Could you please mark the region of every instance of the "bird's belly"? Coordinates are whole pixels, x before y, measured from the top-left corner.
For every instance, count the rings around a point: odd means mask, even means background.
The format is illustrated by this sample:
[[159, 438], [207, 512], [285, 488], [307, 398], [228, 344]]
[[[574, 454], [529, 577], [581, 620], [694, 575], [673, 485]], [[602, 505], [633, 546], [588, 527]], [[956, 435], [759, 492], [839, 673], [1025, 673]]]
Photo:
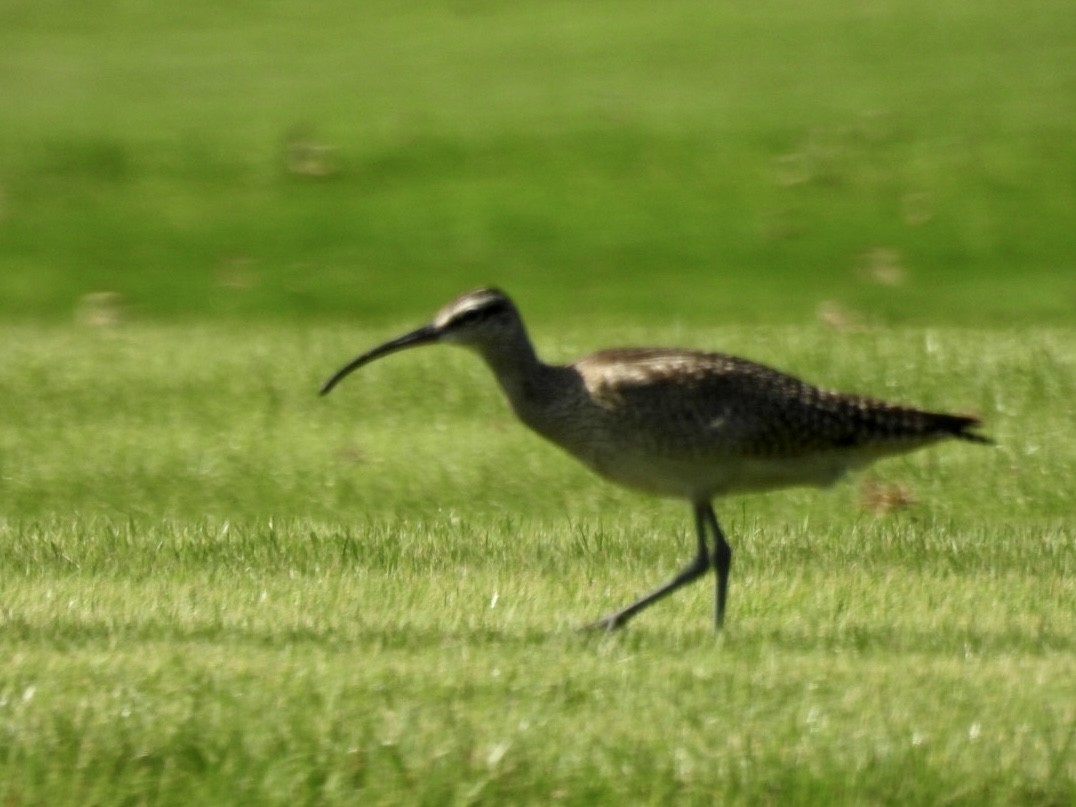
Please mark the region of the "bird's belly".
[[706, 500], [714, 497], [739, 493], [758, 492], [796, 486], [830, 486], [859, 463], [831, 454], [776, 459], [764, 458], [729, 458], [720, 460], [696, 458], [626, 457], [622, 455], [614, 458], [595, 456], [580, 458], [596, 473], [618, 484], [662, 496]]
[[722, 446], [693, 446], [689, 440], [671, 440], [664, 434], [653, 434], [633, 423], [627, 425], [594, 419], [585, 430], [571, 421], [531, 421], [524, 416], [529, 425], [601, 476], [620, 485], [662, 496], [685, 498], [700, 501], [723, 495], [763, 491], [795, 486], [828, 486], [837, 481], [846, 471], [865, 464], [875, 457], [851, 451], [830, 450], [791, 456], [754, 455]]

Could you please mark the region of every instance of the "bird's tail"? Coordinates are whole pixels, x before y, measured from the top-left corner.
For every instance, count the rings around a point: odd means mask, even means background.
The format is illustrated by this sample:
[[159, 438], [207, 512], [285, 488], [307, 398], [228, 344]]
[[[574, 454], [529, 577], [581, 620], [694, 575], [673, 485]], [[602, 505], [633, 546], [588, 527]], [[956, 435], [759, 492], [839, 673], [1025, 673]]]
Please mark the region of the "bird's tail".
[[938, 433], [953, 437], [970, 442], [987, 445], [993, 445], [995, 441], [990, 438], [972, 431], [982, 425], [981, 420], [977, 417], [972, 416], [931, 413], [932, 425]]

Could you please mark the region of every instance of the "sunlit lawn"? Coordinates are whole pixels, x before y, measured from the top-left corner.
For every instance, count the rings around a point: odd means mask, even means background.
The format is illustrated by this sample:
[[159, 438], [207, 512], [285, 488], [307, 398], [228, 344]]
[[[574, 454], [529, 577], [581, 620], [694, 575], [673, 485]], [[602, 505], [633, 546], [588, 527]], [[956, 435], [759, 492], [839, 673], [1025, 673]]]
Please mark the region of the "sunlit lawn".
[[[318, 381], [342, 359], [386, 334], [339, 328], [133, 326], [107, 330], [7, 327], [3, 387], [0, 559], [3, 575], [0, 781], [8, 803], [392, 803], [840, 801], [1064, 804], [1073, 798], [1073, 545], [1069, 486], [1076, 452], [1067, 427], [1074, 384], [1072, 332], [871, 331], [852, 335], [786, 327], [759, 345], [755, 329], [725, 328], [692, 334], [695, 343], [749, 353], [820, 380], [928, 405], [979, 410], [999, 446], [947, 445], [875, 468], [870, 489], [851, 483], [828, 492], [795, 491], [718, 502], [736, 553], [728, 631], [714, 637], [710, 584], [683, 592], [612, 637], [578, 634], [576, 628], [661, 580], [690, 557], [689, 508], [615, 490], [516, 425], [478, 361], [448, 348], [406, 355], [369, 368], [325, 400], [314, 396]], [[679, 333], [632, 331], [624, 339], [669, 342]], [[592, 346], [599, 335], [580, 328], [567, 341]], [[559, 340], [543, 340], [547, 354], [565, 351]]]

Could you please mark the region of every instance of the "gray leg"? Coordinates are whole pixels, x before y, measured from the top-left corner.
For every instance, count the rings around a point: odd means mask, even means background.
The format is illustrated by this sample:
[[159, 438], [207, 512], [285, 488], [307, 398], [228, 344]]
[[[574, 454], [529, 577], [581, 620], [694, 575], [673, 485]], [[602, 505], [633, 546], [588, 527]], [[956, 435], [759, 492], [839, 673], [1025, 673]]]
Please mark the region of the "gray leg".
[[[709, 503], [695, 504], [695, 511], [698, 546], [695, 558], [672, 579], [621, 610], [606, 616], [586, 627], [611, 631], [624, 626], [631, 618], [655, 602], [663, 598], [684, 585], [695, 580], [707, 572], [711, 566], [719, 562], [723, 562], [724, 577], [722, 582], [722, 572], [718, 570], [718, 602], [719, 624], [724, 605], [724, 594], [728, 573], [728, 559], [731, 553], [719, 528], [715, 531], [718, 538], [718, 547], [712, 560], [709, 552], [706, 539], [706, 527], [708, 523], [716, 528], [717, 522]], [[721, 545], [725, 551], [722, 555]]]
[[706, 504], [702, 511], [704, 519], [710, 526], [714, 539], [714, 548], [712, 558], [716, 581], [716, 593], [715, 626], [717, 630], [723, 626], [727, 596], [729, 572], [731, 567], [732, 551], [717, 521], [716, 517], [710, 504]]

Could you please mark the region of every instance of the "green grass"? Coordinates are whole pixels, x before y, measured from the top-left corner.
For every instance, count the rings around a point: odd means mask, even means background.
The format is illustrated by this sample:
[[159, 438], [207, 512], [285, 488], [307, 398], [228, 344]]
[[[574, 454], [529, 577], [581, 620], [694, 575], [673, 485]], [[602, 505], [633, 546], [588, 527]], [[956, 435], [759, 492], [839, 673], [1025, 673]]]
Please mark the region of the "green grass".
[[[1076, 308], [1076, 137], [1076, 22], [1069, 0], [1034, 0], [1024, 3], [904, 0], [855, 6], [827, 1], [725, 5], [702, 2], [476, 2], [265, 4], [198, 2], [148, 9], [115, 0], [86, 4], [9, 1], [0, 12], [0, 87], [6, 123], [0, 132], [0, 316], [66, 320], [85, 292], [119, 292], [137, 317], [342, 318], [388, 321], [471, 286], [495, 281], [530, 300], [532, 310], [570, 315], [627, 312], [650, 323], [803, 322], [827, 299], [895, 324], [1067, 323]], [[328, 178], [303, 177], [287, 170], [286, 144], [297, 139], [331, 147]], [[864, 279], [878, 249], [894, 254], [907, 279], [897, 290]]]
[[[0, 7], [0, 799], [4, 805], [697, 804], [1070, 804], [1076, 802], [1073, 479], [1076, 475], [1076, 227], [1076, 18], [1070, 1], [702, 2], [190, 2], [183, 5], [7, 0]], [[689, 507], [609, 487], [517, 425], [477, 360], [449, 350], [410, 353], [367, 368], [324, 401], [314, 394], [326, 375], [361, 349], [421, 321], [454, 293], [489, 282], [515, 295], [546, 357], [560, 360], [615, 344], [663, 343], [737, 352], [832, 386], [983, 417], [998, 446], [948, 445], [876, 466], [866, 478], [911, 505], [880, 514], [858, 480], [825, 492], [796, 490], [717, 503], [735, 550], [728, 631], [714, 638], [710, 584], [679, 593], [612, 638], [574, 630], [670, 575], [693, 551]]]
[[[854, 482], [825, 493], [799, 490], [718, 502], [735, 551], [729, 630], [715, 639], [710, 624], [712, 586], [699, 585], [662, 604], [613, 637], [579, 635], [574, 629], [657, 582], [688, 559], [692, 544], [688, 507], [617, 490], [599, 481], [514, 423], [483, 366], [463, 352], [432, 348], [372, 366], [323, 400], [316, 385], [336, 364], [386, 333], [339, 327], [141, 326], [103, 330], [7, 325], [0, 411], [0, 566], [4, 574], [0, 655], [0, 796], [9, 804], [720, 803], [1067, 804], [1076, 794], [1072, 611], [1076, 562], [1069, 486], [1076, 464], [1069, 403], [1076, 393], [1072, 331], [876, 330], [845, 336], [815, 328], [617, 331], [615, 341], [685, 343], [743, 352], [825, 382], [929, 405], [980, 410], [999, 446], [949, 445], [877, 466], [871, 478], [909, 489], [917, 503], [883, 516], [867, 511]], [[599, 345], [597, 332], [579, 329], [540, 343], [552, 358]]]

